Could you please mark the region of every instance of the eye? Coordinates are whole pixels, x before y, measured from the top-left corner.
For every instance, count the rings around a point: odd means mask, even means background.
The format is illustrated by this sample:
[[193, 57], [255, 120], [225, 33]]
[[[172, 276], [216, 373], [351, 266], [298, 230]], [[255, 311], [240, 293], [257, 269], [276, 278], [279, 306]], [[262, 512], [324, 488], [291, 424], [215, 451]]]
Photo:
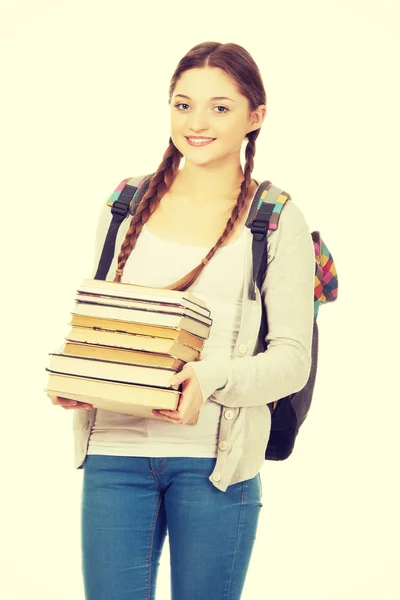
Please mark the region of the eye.
[[175, 107], [179, 108], [177, 107], [181, 106], [188, 106], [188, 104], [184, 103], [177, 103], [179, 104], [175, 104]]
[[[216, 107], [219, 108], [223, 108], [224, 110], [224, 112], [229, 112], [229, 109], [228, 108], [221, 105]], [[216, 111], [219, 112], [221, 111]], [[223, 114], [222, 112], [221, 114]]]
[[[215, 108], [221, 108], [225, 110], [221, 111], [217, 111], [217, 113], [222, 114], [226, 113], [224, 112], [229, 112], [229, 110], [227, 107], [220, 105]], [[190, 106], [186, 103], [177, 103], [179, 104], [175, 104], [175, 107], [182, 112], [187, 112], [186, 110], [182, 110], [178, 108], [181, 106]]]

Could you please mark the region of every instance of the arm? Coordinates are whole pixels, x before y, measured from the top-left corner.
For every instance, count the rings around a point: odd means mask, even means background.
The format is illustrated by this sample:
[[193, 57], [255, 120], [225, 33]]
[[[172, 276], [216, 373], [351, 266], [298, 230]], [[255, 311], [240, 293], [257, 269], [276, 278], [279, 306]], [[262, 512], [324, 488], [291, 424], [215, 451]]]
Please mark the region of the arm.
[[217, 359], [213, 358], [187, 363], [195, 369], [203, 395], [203, 402], [216, 391], [213, 401], [229, 407], [257, 406], [272, 402], [302, 389], [307, 381], [311, 366], [311, 350], [314, 315], [314, 288], [315, 256], [310, 230], [299, 208], [291, 202], [283, 209], [278, 229], [269, 236], [269, 254], [267, 274], [264, 280], [261, 291], [261, 299], [267, 310], [269, 331], [264, 340], [269, 343], [267, 350], [256, 355], [230, 359]]

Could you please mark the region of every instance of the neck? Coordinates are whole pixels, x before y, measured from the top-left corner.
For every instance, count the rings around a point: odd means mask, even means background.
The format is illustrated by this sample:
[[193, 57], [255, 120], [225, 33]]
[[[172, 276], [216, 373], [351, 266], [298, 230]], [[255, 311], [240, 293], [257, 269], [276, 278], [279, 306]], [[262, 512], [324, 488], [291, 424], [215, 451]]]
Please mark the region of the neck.
[[196, 200], [215, 200], [216, 197], [230, 200], [237, 197], [239, 193], [244, 174], [240, 164], [237, 168], [223, 168], [212, 166], [200, 166], [190, 163], [186, 163], [183, 168], [179, 170], [173, 183], [173, 188], [176, 193], [191, 197]]

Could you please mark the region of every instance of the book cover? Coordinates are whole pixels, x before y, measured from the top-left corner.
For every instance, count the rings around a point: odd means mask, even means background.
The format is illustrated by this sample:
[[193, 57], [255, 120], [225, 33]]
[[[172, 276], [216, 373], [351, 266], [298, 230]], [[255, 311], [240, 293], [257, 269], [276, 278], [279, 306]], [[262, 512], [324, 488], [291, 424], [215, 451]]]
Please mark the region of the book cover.
[[97, 317], [143, 324], [144, 325], [153, 325], [163, 327], [170, 327], [178, 329], [182, 329], [207, 340], [210, 332], [210, 327], [195, 319], [181, 315], [154, 311], [145, 311], [133, 308], [120, 307], [75, 301], [72, 313], [84, 316], [88, 316]]
[[[168, 390], [130, 384], [124, 384], [50, 373], [48, 371], [48, 381], [45, 392], [51, 395], [63, 397], [76, 400], [80, 402], [87, 402], [98, 408], [114, 412], [161, 420], [160, 416], [152, 413], [152, 409], [161, 409], [176, 410], [178, 406], [181, 392], [176, 390]], [[188, 424], [193, 425], [198, 422], [199, 411], [194, 420]], [[177, 425], [171, 424], [175, 428]]]
[[187, 291], [183, 291], [171, 290], [163, 288], [155, 288], [147, 286], [140, 286], [132, 284], [94, 279], [84, 279], [77, 291], [92, 293], [95, 289], [100, 293], [135, 299], [157, 299], [160, 301], [170, 302], [174, 299], [184, 299], [210, 312], [207, 306], [206, 302]]
[[150, 353], [158, 353], [188, 362], [199, 360], [200, 356], [200, 351], [177, 340], [137, 334], [102, 329], [89, 326], [72, 326], [70, 330], [65, 337], [66, 341], [79, 342], [85, 344], [95, 344], [111, 348], [118, 348]]
[[58, 352], [63, 354], [91, 358], [96, 358], [102, 360], [157, 367], [169, 368], [177, 371], [183, 368], [185, 361], [173, 357], [167, 354], [163, 354], [143, 351], [138, 351], [98, 345], [94, 344], [65, 342], [60, 348]]
[[177, 340], [200, 351], [203, 349], [205, 340], [198, 336], [184, 330], [170, 327], [164, 327], [124, 321], [109, 319], [104, 319], [91, 316], [72, 314], [70, 322], [68, 324], [72, 326], [92, 327], [98, 329], [126, 333], [144, 335], [162, 338], [167, 338], [171, 340]]
[[114, 306], [119, 306], [129, 308], [136, 308], [142, 310], [165, 312], [175, 314], [180, 314], [194, 318], [209, 326], [212, 326], [212, 319], [209, 315], [210, 311], [205, 309], [200, 309], [197, 305], [191, 304], [184, 299], [178, 299], [172, 303], [168, 303], [155, 300], [142, 300], [127, 298], [95, 293], [96, 290], [92, 293], [77, 291], [75, 297], [75, 301], [89, 302]]
[[48, 369], [50, 372], [62, 374], [92, 378], [123, 383], [133, 383], [135, 384], [170, 388], [170, 381], [176, 372], [172, 369], [125, 363], [78, 356], [74, 355], [69, 355], [59, 352], [49, 353], [50, 358]]

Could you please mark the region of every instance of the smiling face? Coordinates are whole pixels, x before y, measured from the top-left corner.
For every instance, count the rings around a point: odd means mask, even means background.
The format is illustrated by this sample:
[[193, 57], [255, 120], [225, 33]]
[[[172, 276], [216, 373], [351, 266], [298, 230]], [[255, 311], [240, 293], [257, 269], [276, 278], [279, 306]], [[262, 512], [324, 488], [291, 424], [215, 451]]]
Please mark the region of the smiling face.
[[[263, 114], [256, 110], [251, 113], [248, 99], [239, 92], [236, 85], [232, 82], [225, 72], [217, 68], [204, 67], [191, 69], [183, 72], [176, 85], [171, 101], [171, 137], [174, 144], [183, 155], [185, 160], [197, 165], [202, 165], [224, 161], [232, 159], [240, 161], [240, 151], [244, 140], [247, 133], [260, 127], [263, 119]], [[192, 145], [188, 142], [188, 137], [215, 138], [213, 142], [198, 146]]]

